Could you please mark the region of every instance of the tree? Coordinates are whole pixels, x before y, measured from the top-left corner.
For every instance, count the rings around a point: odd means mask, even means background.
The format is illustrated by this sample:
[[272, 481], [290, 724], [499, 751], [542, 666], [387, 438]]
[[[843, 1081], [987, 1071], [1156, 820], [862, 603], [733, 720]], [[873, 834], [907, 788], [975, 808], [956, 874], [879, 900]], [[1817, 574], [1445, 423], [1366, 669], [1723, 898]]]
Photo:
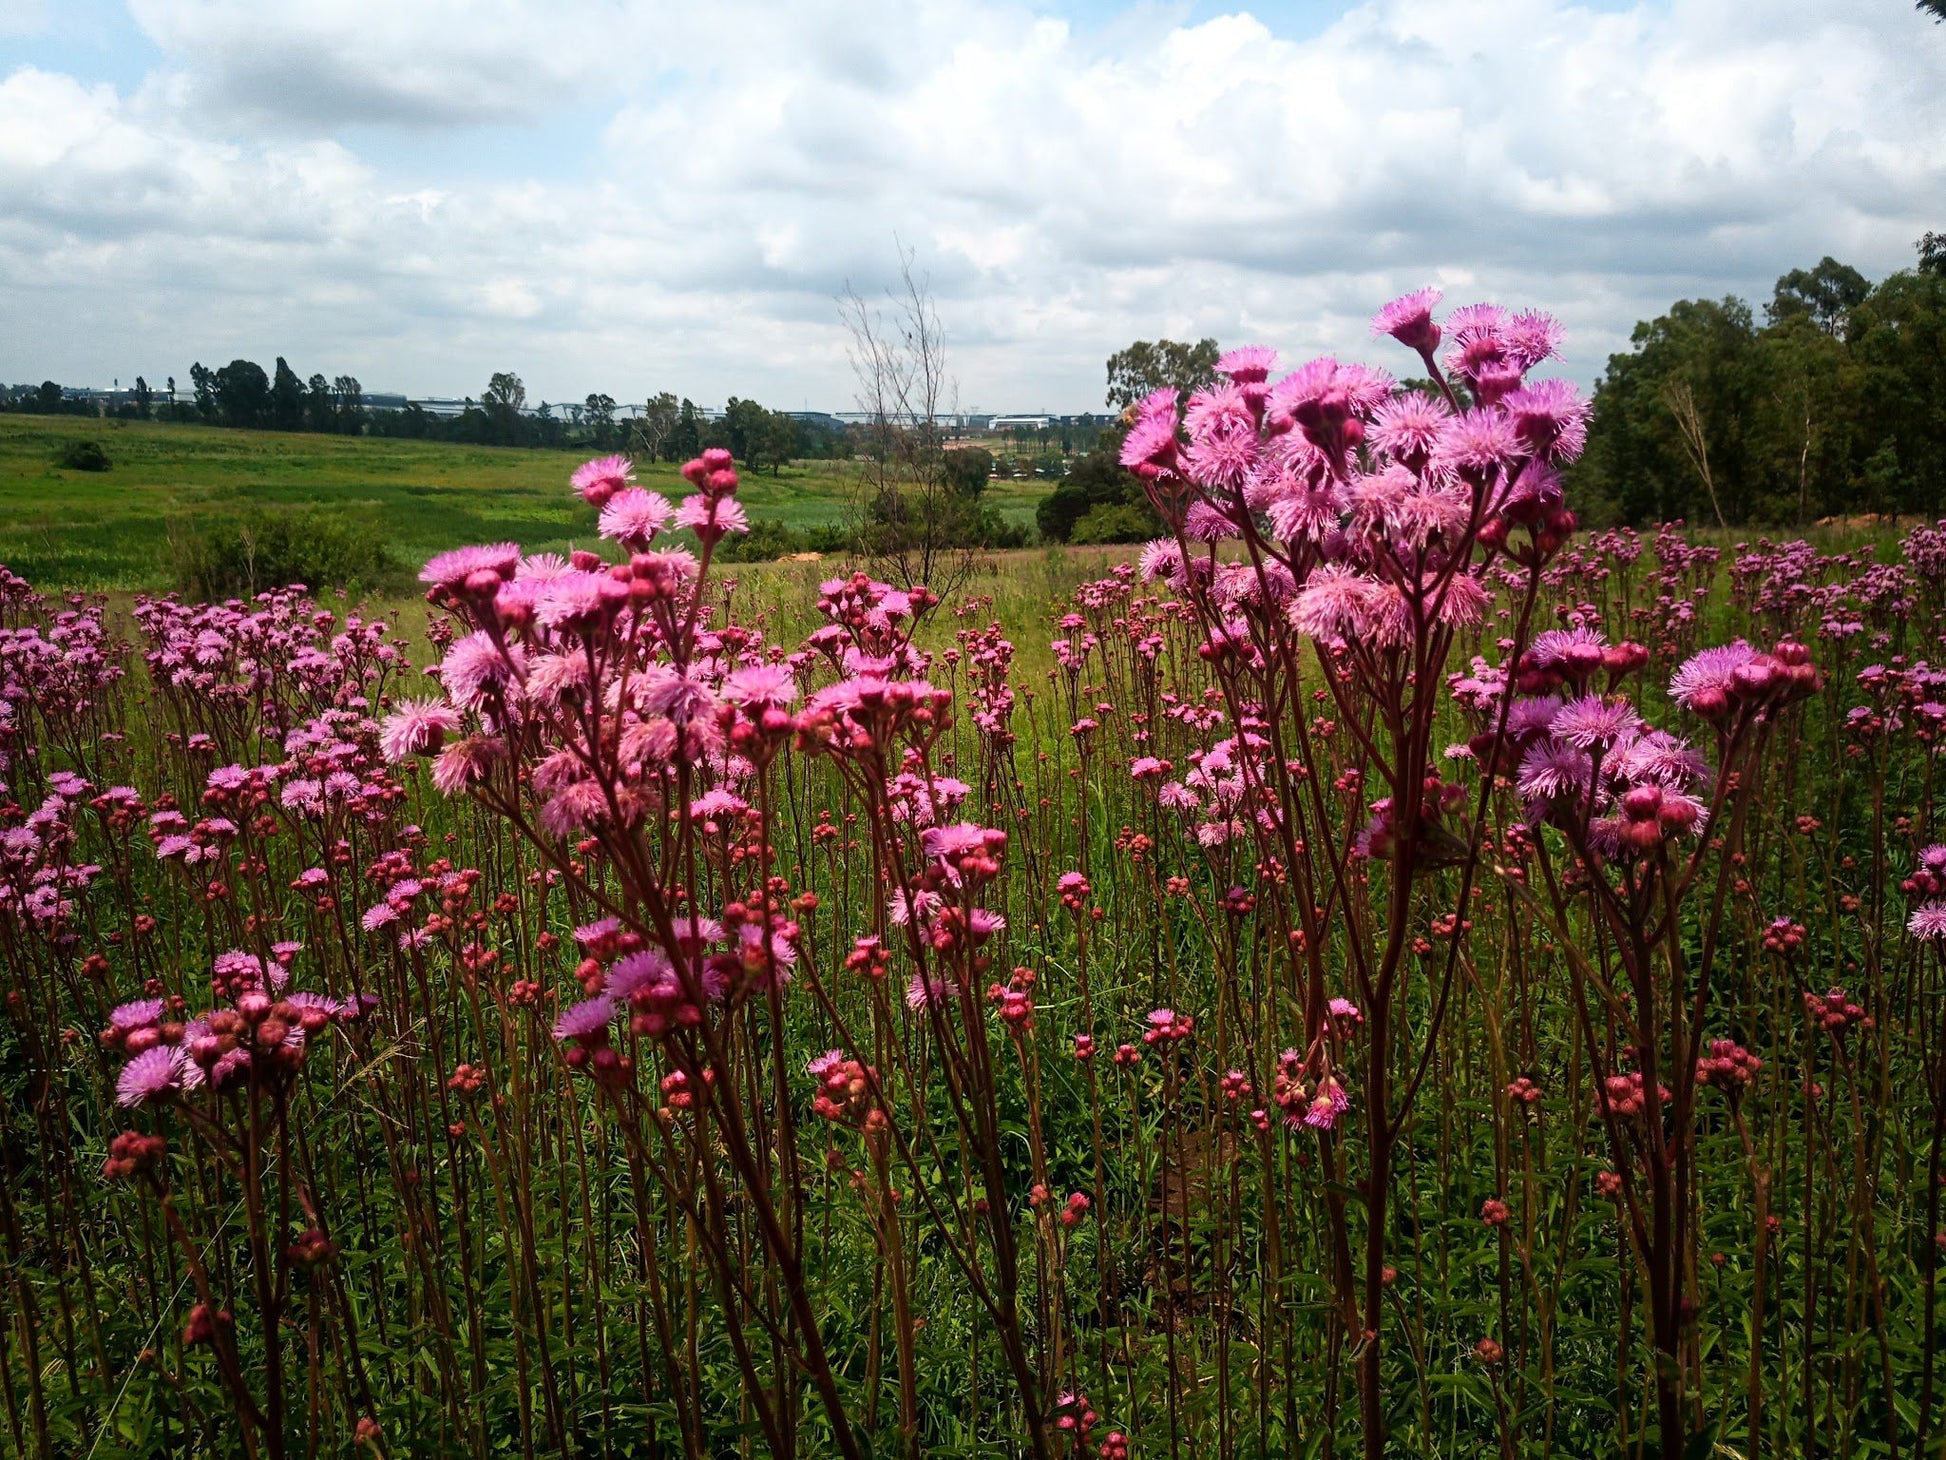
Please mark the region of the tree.
[[613, 397], [606, 394], [592, 393], [586, 397], [583, 409], [582, 422], [589, 430], [594, 444], [601, 449], [606, 449], [611, 443], [614, 430], [614, 415], [616, 403]]
[[276, 358], [271, 390], [271, 421], [277, 430], [296, 431], [303, 429], [305, 410], [304, 384], [282, 356]]
[[153, 392], [143, 376], [138, 374], [135, 381], [135, 399], [138, 418], [149, 419], [152, 413]]
[[213, 383], [217, 413], [224, 424], [237, 428], [248, 429], [261, 427], [267, 423], [271, 398], [270, 379], [258, 364], [244, 359], [236, 359], [215, 372]]
[[680, 405], [674, 393], [663, 391], [649, 398], [635, 424], [634, 431], [638, 451], [649, 460], [668, 459], [680, 418]]
[[1661, 318], [1636, 325], [1633, 352], [1612, 356], [1593, 399], [1587, 451], [1573, 478], [1578, 501], [1593, 501], [1629, 522], [1698, 517], [1743, 521], [1751, 505], [1745, 439], [1757, 383], [1751, 364], [1757, 334], [1748, 306], [1733, 297], [1718, 301], [1679, 301]]
[[1777, 279], [1772, 300], [1766, 307], [1767, 322], [1774, 324], [1797, 315], [1808, 315], [1822, 329], [1831, 334], [1843, 333], [1849, 313], [1869, 295], [1872, 285], [1855, 269], [1826, 255], [1813, 269], [1794, 269]]
[[973, 549], [989, 544], [1002, 525], [997, 515], [954, 493], [945, 473], [941, 421], [956, 391], [947, 367], [943, 332], [926, 278], [915, 271], [915, 252], [900, 247], [900, 285], [886, 294], [892, 318], [848, 287], [838, 303], [848, 334], [858, 405], [867, 418], [863, 478], [854, 510], [856, 532], [874, 572], [906, 589], [924, 585], [941, 599], [952, 598], [971, 570]]
[[1097, 529], [1082, 540], [1095, 541], [1138, 541], [1155, 535], [1161, 529], [1138, 478], [1120, 465], [1118, 439], [1110, 432], [1104, 445], [1074, 461], [1053, 491], [1037, 506], [1036, 525], [1044, 541], [1076, 541], [1078, 528], [1086, 520], [1094, 517]]
[[946, 477], [955, 493], [963, 497], [977, 497], [985, 491], [994, 470], [994, 458], [990, 452], [978, 447], [964, 447], [947, 452], [944, 463]]
[[782, 465], [787, 464], [795, 457], [798, 447], [798, 424], [786, 412], [766, 410], [759, 431], [759, 445], [755, 450], [756, 456], [768, 463], [774, 477], [780, 474]]
[[519, 376], [511, 372], [495, 372], [483, 394], [481, 404], [487, 417], [491, 440], [494, 444], [519, 445], [526, 398], [525, 387]]
[[1162, 339], [1154, 342], [1138, 341], [1109, 357], [1107, 364], [1107, 403], [1121, 411], [1160, 388], [1173, 387], [1185, 396], [1211, 383], [1220, 351], [1215, 339], [1206, 338], [1191, 344]]
[[332, 383], [332, 391], [336, 404], [336, 427], [342, 433], [355, 435], [360, 433], [363, 422], [362, 385], [357, 378], [349, 375], [338, 375]]
[[1946, 274], [1903, 270], [1886, 278], [1854, 313], [1848, 340], [1851, 376], [1849, 390], [1854, 458], [1872, 456], [1889, 447], [1891, 455], [1869, 473], [1861, 460], [1853, 467], [1862, 483], [1892, 490], [1869, 504], [1878, 510], [1938, 515], [1946, 506]]
[[49, 414], [57, 413], [62, 409], [63, 397], [62, 388], [56, 381], [44, 380], [35, 392], [35, 408], [38, 412]]
[[213, 422], [216, 416], [215, 373], [198, 363], [192, 363], [191, 376], [195, 408], [199, 418], [206, 422]]
[[736, 459], [753, 471], [760, 468], [766, 410], [756, 402], [731, 396], [721, 417], [711, 425], [712, 444], [725, 446]]
[[686, 396], [680, 403], [677, 422], [669, 443], [669, 453], [672, 460], [690, 460], [703, 450], [703, 423], [699, 411]]
[[317, 373], [308, 378], [305, 411], [306, 429], [320, 433], [330, 433], [335, 427], [335, 414], [330, 383], [322, 373]]
[[1922, 275], [1937, 276], [1946, 276], [1946, 232], [1927, 231], [1917, 243], [1918, 259], [1917, 269]]

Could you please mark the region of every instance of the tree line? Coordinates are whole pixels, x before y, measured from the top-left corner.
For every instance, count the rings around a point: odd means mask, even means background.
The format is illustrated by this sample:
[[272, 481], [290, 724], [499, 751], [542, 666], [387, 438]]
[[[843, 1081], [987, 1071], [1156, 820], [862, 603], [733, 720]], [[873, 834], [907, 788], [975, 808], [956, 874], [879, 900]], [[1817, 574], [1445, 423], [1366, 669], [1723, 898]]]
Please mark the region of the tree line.
[[1719, 526], [1762, 524], [1801, 526], [1831, 516], [1867, 513], [1932, 516], [1946, 512], [1946, 233], [1928, 233], [1918, 242], [1916, 264], [1876, 283], [1834, 258], [1781, 275], [1760, 314], [1741, 298], [1679, 301], [1660, 317], [1636, 325], [1630, 351], [1612, 356], [1593, 396], [1587, 451], [1569, 475], [1569, 489], [1586, 517], [1632, 523], [1678, 519]]
[[[623, 415], [614, 396], [594, 392], [578, 403], [542, 403], [531, 409], [524, 381], [514, 372], [494, 372], [478, 399], [467, 397], [457, 415], [436, 414], [411, 401], [400, 407], [372, 404], [356, 376], [300, 376], [280, 355], [270, 373], [246, 358], [215, 368], [191, 364], [189, 399], [179, 401], [175, 376], [158, 392], [140, 375], [128, 397], [107, 413], [112, 417], [187, 422], [226, 428], [371, 436], [511, 447], [587, 447], [598, 450], [624, 450], [662, 461], [686, 460], [708, 447], [728, 448], [747, 469], [776, 471], [791, 460], [847, 458], [856, 447], [847, 428], [799, 419], [734, 396], [714, 418], [674, 392], [657, 392], [631, 418]], [[59, 383], [49, 380], [36, 387], [14, 386], [0, 400], [0, 410], [44, 414], [98, 415], [100, 408], [92, 400], [67, 398]]]

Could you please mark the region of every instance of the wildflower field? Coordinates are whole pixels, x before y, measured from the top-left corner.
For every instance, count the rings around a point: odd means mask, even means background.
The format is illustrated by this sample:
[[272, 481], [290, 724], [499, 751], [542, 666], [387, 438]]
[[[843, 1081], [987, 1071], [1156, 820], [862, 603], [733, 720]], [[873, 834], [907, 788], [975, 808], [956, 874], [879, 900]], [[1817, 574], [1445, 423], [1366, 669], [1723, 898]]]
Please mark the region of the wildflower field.
[[1946, 718], [1946, 672], [1928, 668], [1946, 613], [1946, 526], [1840, 547], [1580, 529], [1556, 472], [1580, 450], [1586, 404], [1547, 373], [1553, 321], [1476, 305], [1437, 320], [1429, 293], [1394, 302], [1375, 321], [1430, 390], [1327, 358], [1282, 375], [1267, 350], [1226, 355], [1214, 388], [1144, 401], [1122, 448], [1170, 530], [1131, 561], [1018, 559], [1020, 581], [955, 600], [845, 570], [732, 584], [714, 557], [748, 517], [728, 455], [706, 452], [658, 493], [619, 457], [586, 463], [540, 538], [601, 551], [448, 544], [422, 570], [428, 602], [401, 620], [286, 591], [220, 604], [50, 596], [0, 575], [0, 1255], [0, 1452], [40, 1456], [1056, 1456], [1937, 1456], [1943, 1439], [1935, 1328], [1946, 1080], [1946, 847], [1934, 845], [1934, 749]]

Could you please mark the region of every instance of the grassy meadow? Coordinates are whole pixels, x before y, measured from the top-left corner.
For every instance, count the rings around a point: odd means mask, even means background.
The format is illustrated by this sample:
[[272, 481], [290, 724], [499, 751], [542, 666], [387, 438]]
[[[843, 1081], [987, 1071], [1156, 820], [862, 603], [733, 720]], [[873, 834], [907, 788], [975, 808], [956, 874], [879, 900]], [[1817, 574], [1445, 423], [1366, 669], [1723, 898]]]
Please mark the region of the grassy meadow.
[[[591, 524], [570, 500], [567, 480], [587, 451], [516, 449], [67, 417], [0, 415], [0, 562], [43, 588], [136, 591], [173, 587], [171, 539], [204, 519], [258, 507], [324, 507], [380, 528], [402, 568], [458, 543], [515, 539], [530, 551], [560, 551], [592, 540]], [[806, 462], [748, 477], [741, 494], [751, 516], [803, 529], [842, 521], [859, 482], [851, 463]], [[1030, 525], [1046, 482], [995, 483], [992, 497], [1010, 519]], [[75, 440], [99, 440], [114, 465], [104, 473], [68, 470], [54, 464], [65, 447]], [[653, 464], [639, 471], [643, 484], [672, 495], [682, 487], [673, 464]]]

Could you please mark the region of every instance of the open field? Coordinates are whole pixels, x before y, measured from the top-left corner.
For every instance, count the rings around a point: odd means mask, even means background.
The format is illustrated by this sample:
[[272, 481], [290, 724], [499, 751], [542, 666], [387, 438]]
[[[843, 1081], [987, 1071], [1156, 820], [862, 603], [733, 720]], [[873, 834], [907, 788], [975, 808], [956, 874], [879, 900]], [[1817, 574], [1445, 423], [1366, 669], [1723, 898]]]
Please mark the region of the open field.
[[[1345, 513], [1366, 561], [1399, 577], [1450, 550], [1472, 566], [1416, 610], [1303, 537], [1257, 568], [1255, 539], [1134, 574], [1120, 549], [989, 553], [922, 624], [901, 592], [866, 580], [819, 600], [839, 563], [734, 565], [691, 595], [679, 560], [642, 552], [628, 582], [480, 551], [442, 565], [443, 595], [142, 604], [161, 512], [219, 512], [252, 497], [354, 504], [396, 523], [403, 566], [470, 541], [600, 545], [565, 456], [158, 428], [99, 432], [119, 464], [102, 478], [46, 470], [59, 433], [8, 432], [6, 490], [41, 489], [39, 539], [6, 518], [0, 562], [72, 539], [44, 586], [110, 585], [80, 610], [0, 581], [0, 1456], [191, 1457], [971, 1456], [1045, 1460], [1491, 1455], [1511, 1460], [1932, 1455], [1943, 1423], [1936, 1322], [1946, 1148], [1946, 867], [1935, 788], [1946, 678], [1923, 667], [1946, 626], [1946, 532], [1857, 523], [1782, 546], [1724, 533], [1576, 531], [1483, 483], [1483, 527], [1449, 542]], [[743, 485], [753, 512], [828, 510], [837, 478], [812, 471]]]
[[[402, 567], [411, 568], [452, 543], [516, 539], [535, 552], [588, 545], [592, 535], [572, 512], [567, 480], [587, 452], [513, 449], [50, 416], [0, 415], [0, 561], [38, 584], [75, 589], [160, 589], [170, 587], [170, 535], [206, 516], [254, 506], [324, 506], [380, 526]], [[748, 477], [741, 492], [749, 514], [800, 529], [843, 521], [857, 479], [848, 463], [808, 462]], [[1046, 483], [1009, 481], [991, 487], [992, 499], [1009, 518], [1029, 527]], [[77, 439], [101, 441], [114, 465], [103, 473], [66, 470], [53, 464], [62, 447]], [[674, 465], [656, 464], [641, 468], [640, 481], [673, 496], [681, 485]]]

